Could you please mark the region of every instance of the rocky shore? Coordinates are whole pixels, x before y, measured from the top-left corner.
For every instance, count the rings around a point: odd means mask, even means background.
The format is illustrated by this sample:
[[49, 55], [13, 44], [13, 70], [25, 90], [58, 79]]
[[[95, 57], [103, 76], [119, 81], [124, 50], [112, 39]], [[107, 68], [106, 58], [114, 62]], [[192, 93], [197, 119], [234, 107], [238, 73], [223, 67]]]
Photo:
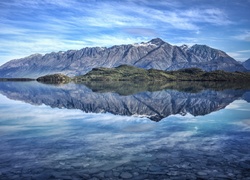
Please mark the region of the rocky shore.
[[[164, 180], [162, 179], [177, 180], [182, 179], [186, 180], [207, 179], [215, 180], [220, 179], [235, 179], [250, 180], [250, 162], [249, 157], [243, 158], [247, 146], [245, 147], [237, 147], [232, 155], [229, 149], [225, 149], [220, 155], [213, 152], [208, 152], [205, 154], [201, 152], [184, 152], [181, 150], [173, 152], [162, 150], [158, 150], [153, 152], [149, 152], [143, 155], [139, 156], [128, 162], [111, 162], [114, 158], [111, 153], [109, 157], [103, 157], [104, 159], [100, 160], [100, 165], [98, 162], [94, 165], [90, 163], [84, 163], [75, 159], [69, 159], [56, 162], [50, 166], [46, 167], [41, 167], [32, 165], [32, 166], [24, 168], [20, 167], [10, 168], [6, 166], [6, 168], [0, 172], [0, 180], [6, 180], [13, 179], [17, 180], [24, 179], [22, 180], [33, 179], [42, 180], [47, 179], [68, 180], [75, 179], [73, 180], [88, 179], [92, 180], [117, 179], [132, 179], [136, 180], [155, 179]], [[0, 162], [1, 166], [5, 162]]]

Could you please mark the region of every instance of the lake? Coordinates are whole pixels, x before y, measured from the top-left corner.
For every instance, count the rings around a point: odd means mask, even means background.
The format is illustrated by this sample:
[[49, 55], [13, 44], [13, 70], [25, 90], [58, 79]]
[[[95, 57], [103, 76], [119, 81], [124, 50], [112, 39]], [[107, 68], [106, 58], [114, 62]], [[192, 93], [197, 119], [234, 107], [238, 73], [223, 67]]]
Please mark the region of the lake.
[[221, 83], [209, 83], [195, 82], [160, 84], [137, 84], [124, 82], [118, 83], [104, 83], [97, 82], [82, 84], [49, 85], [36, 82], [0, 82], [0, 179], [90, 179], [94, 180], [101, 179], [250, 179], [250, 89]]

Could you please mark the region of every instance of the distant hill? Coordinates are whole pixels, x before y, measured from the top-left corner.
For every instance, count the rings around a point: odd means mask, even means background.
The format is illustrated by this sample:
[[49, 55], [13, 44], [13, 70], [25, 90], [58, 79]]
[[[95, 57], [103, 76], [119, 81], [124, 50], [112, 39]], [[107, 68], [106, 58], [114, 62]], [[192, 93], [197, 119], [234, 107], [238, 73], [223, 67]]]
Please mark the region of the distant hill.
[[248, 70], [250, 70], [250, 57], [249, 59], [244, 62], [243, 61], [243, 66]]
[[250, 82], [250, 72], [227, 72], [220, 70], [213, 71], [207, 72], [201, 69], [197, 68], [192, 68], [182, 69], [174, 71], [166, 71], [151, 69], [147, 70], [140, 68], [135, 67], [126, 65], [122, 65], [115, 68], [94, 68], [93, 70], [82, 76], [77, 76], [73, 79], [76, 81], [134, 81], [227, 81]]
[[93, 68], [104, 67], [110, 68], [119, 66], [125, 64], [145, 69], [172, 70], [176, 70], [186, 68], [199, 68], [208, 71], [221, 70], [233, 72], [234, 71], [247, 71], [242, 65], [224, 52], [204, 45], [196, 45], [189, 47], [185, 45], [181, 46], [174, 46], [158, 38], [156, 38], [148, 42], [124, 45], [116, 45], [108, 48], [106, 47], [87, 47], [80, 50], [71, 50], [64, 52], [60, 52], [56, 53], [54, 52], [43, 55], [39, 54], [35, 54], [25, 58], [13, 60], [6, 63], [0, 67], [0, 77], [5, 78], [36, 78], [48, 74], [61, 73], [70, 76], [82, 75], [92, 70]]
[[53, 75], [48, 75], [37, 78], [37, 81], [40, 82], [44, 82], [48, 84], [55, 84], [66, 83], [70, 82], [71, 78], [70, 80], [70, 77], [67, 76], [62, 74], [51, 74]]
[[41, 82], [50, 83], [62, 83], [72, 81], [79, 83], [89, 81], [116, 81], [139, 82], [159, 82], [180, 81], [221, 81], [240, 82], [238, 83], [246, 82], [250, 82], [250, 72], [227, 72], [220, 70], [213, 71], [207, 72], [202, 70], [198, 68], [192, 68], [184, 69], [173, 71], [167, 71], [151, 69], [148, 70], [127, 65], [121, 65], [115, 68], [95, 68], [91, 71], [84, 75], [78, 76], [71, 78], [60, 74], [48, 75], [40, 77], [37, 80]]

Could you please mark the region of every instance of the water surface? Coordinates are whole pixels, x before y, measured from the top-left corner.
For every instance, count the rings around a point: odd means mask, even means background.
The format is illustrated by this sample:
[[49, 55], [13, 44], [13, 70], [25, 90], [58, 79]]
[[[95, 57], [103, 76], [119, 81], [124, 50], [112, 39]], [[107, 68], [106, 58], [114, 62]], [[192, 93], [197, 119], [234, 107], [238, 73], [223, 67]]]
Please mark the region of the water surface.
[[191, 88], [186, 86], [175, 88], [171, 86], [158, 88], [126, 88], [130, 91], [124, 92], [125, 87], [109, 88], [105, 85], [93, 85], [71, 84], [54, 86], [42, 84], [35, 82], [1, 82], [0, 87], [0, 179], [199, 179], [247, 179], [250, 175], [250, 103], [250, 91], [245, 88], [210, 88]]

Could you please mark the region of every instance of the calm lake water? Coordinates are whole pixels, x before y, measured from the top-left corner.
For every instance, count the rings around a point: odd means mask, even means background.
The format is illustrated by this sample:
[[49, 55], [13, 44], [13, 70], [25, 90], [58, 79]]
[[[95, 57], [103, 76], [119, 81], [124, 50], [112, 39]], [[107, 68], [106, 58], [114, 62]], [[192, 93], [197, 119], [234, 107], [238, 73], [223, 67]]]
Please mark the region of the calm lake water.
[[35, 82], [0, 82], [0, 179], [104, 179], [250, 179], [250, 90], [246, 88], [237, 88], [228, 85], [195, 83], [160, 85], [148, 85], [114, 84], [110, 83], [106, 84], [94, 83], [87, 84], [47, 85]]

